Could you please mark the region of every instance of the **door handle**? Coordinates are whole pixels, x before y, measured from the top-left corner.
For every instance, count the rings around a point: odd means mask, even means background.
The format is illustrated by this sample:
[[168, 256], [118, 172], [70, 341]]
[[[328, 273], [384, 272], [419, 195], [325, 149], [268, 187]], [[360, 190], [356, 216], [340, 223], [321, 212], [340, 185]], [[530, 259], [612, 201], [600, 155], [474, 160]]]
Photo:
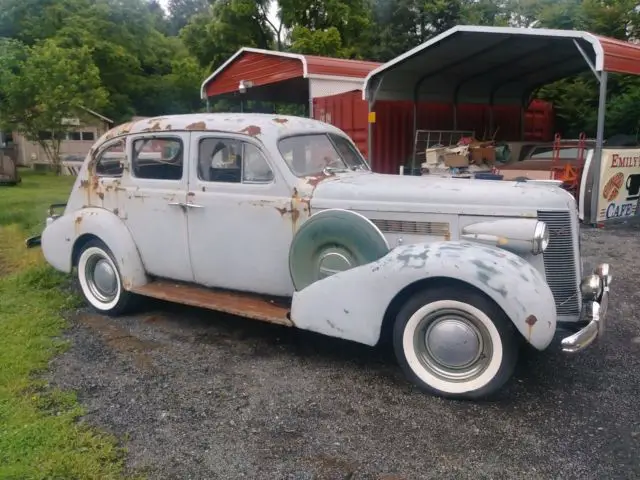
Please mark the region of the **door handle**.
[[175, 202], [169, 202], [168, 205], [174, 206], [178, 206], [184, 208], [204, 208], [204, 206], [202, 205], [195, 204], [191, 203]]

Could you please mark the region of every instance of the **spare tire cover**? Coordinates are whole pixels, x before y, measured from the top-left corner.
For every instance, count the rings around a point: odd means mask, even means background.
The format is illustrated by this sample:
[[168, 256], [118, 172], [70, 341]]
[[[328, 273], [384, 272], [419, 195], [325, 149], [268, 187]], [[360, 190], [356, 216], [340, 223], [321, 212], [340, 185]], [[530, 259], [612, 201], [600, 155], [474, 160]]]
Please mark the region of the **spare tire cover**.
[[303, 223], [294, 236], [289, 253], [289, 268], [294, 287], [298, 291], [315, 282], [330, 275], [378, 260], [389, 252], [389, 245], [381, 231], [367, 218], [355, 212], [341, 209], [328, 209], [316, 213]]

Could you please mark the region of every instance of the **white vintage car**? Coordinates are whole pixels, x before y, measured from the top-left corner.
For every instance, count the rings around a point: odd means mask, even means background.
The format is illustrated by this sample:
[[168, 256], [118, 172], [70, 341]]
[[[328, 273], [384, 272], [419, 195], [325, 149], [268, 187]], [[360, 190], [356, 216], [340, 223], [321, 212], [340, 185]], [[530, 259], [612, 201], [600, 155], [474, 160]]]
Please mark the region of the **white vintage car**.
[[561, 343], [564, 351], [576, 353], [602, 334], [611, 280], [608, 264], [601, 264], [592, 272], [582, 272], [576, 201], [561, 188], [516, 182], [400, 176], [373, 173], [351, 140], [338, 128], [312, 119], [260, 114], [196, 114], [147, 119], [121, 125], [102, 136], [87, 156], [62, 214], [51, 209], [42, 235], [27, 241], [28, 246], [40, 243], [47, 262], [64, 273], [75, 269], [86, 301], [99, 312], [115, 315], [125, 312], [140, 295], [222, 311], [371, 345], [388, 338], [392, 341], [399, 363], [410, 380], [426, 391], [447, 397], [475, 399], [494, 393], [511, 377], [523, 341], [541, 351], [550, 345], [558, 326], [574, 330]]

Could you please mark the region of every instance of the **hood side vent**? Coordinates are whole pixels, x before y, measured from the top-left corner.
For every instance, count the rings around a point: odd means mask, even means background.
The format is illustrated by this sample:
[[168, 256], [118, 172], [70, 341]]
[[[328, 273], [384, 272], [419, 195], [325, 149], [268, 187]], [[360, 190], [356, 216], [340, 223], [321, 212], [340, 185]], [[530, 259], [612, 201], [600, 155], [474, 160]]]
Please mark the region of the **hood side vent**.
[[450, 238], [450, 225], [446, 222], [424, 222], [399, 220], [370, 219], [383, 233], [406, 234], [441, 237]]

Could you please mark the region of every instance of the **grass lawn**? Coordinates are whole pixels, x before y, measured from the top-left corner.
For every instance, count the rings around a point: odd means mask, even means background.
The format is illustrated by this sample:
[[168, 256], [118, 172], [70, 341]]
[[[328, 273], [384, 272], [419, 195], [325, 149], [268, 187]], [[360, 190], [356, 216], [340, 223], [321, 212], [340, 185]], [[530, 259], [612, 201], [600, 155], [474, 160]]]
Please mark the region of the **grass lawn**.
[[78, 422], [83, 412], [73, 393], [52, 389], [38, 379], [38, 373], [46, 369], [51, 358], [66, 347], [60, 336], [66, 324], [59, 312], [78, 304], [78, 298], [68, 291], [66, 277], [55, 272], [45, 264], [39, 248], [27, 250], [24, 244], [25, 237], [41, 230], [49, 203], [65, 202], [73, 182], [74, 178], [24, 172], [22, 184], [10, 187], [0, 187], [0, 479], [99, 479], [122, 478], [123, 451], [118, 447], [116, 439]]

